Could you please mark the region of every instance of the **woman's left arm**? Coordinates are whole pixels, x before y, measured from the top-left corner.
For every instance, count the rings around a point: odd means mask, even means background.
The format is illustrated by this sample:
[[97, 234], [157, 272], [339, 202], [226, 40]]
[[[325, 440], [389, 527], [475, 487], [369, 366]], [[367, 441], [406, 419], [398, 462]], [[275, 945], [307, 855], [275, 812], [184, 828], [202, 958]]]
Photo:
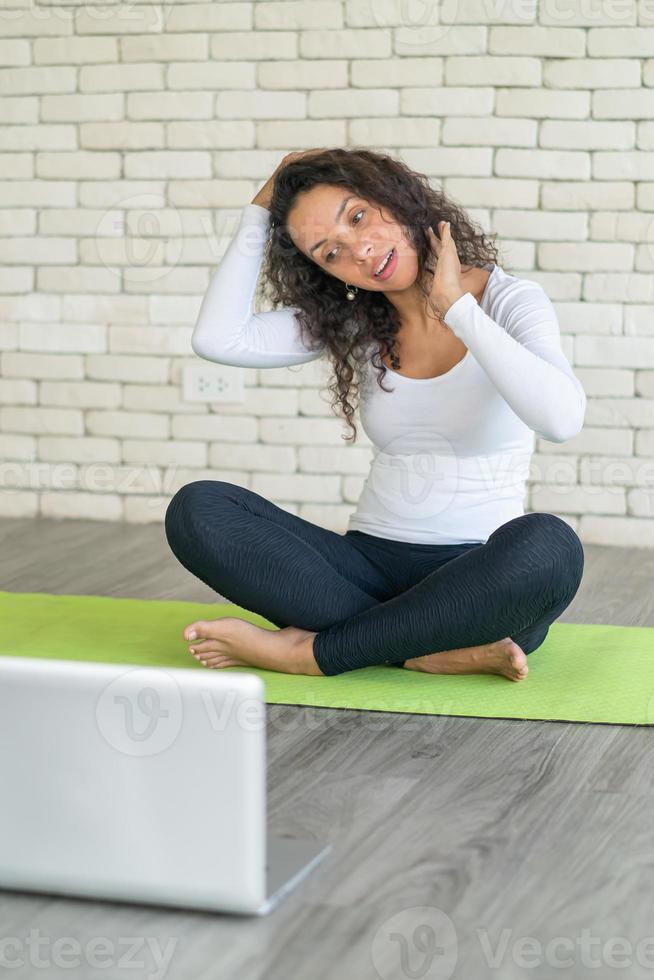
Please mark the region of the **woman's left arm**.
[[551, 302], [541, 285], [530, 280], [523, 280], [522, 287], [499, 299], [502, 327], [484, 311], [470, 292], [463, 293], [443, 314], [443, 321], [469, 349], [510, 407], [530, 428], [549, 441], [562, 443], [578, 434], [583, 425], [586, 408], [586, 397], [582, 384], [574, 373], [561, 347], [558, 318]]

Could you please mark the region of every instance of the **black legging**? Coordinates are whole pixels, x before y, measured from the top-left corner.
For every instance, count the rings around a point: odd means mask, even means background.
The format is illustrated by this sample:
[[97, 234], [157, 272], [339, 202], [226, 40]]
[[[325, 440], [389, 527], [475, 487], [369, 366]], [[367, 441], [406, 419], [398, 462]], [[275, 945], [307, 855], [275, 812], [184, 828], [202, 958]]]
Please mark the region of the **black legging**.
[[225, 481], [200, 480], [185, 485], [171, 498], [164, 517], [167, 541], [181, 564], [216, 592], [244, 608], [257, 613], [281, 628], [291, 625], [316, 632], [312, 651], [320, 669], [325, 676], [373, 665], [403, 665], [404, 660], [440, 651], [476, 646], [510, 636], [528, 655], [544, 641], [550, 625], [572, 601], [582, 578], [585, 554], [579, 537], [565, 521], [550, 513], [532, 512], [513, 518], [494, 530], [486, 542], [437, 545], [395, 541], [352, 530], [339, 534], [289, 513], [255, 492]]

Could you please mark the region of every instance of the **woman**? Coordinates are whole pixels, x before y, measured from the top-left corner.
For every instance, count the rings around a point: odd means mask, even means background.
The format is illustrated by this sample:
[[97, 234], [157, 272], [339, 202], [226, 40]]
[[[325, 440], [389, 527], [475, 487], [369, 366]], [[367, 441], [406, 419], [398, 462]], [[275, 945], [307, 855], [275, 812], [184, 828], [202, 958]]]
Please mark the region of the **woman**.
[[[259, 494], [228, 482], [201, 479], [182, 487], [171, 500], [164, 519], [168, 542], [180, 562], [215, 591], [281, 627], [273, 632], [233, 617], [191, 623], [183, 632], [193, 656], [210, 668], [246, 665], [290, 673], [329, 675], [383, 663], [434, 673], [496, 673], [516, 682], [527, 677], [527, 655], [543, 643], [549, 627], [574, 598], [583, 574], [584, 552], [578, 536], [565, 521], [550, 513], [524, 513], [523, 502], [535, 432], [556, 443], [577, 435], [584, 422], [586, 395], [561, 349], [557, 316], [541, 285], [512, 275], [494, 261], [498, 251], [453, 201], [399, 161], [374, 151], [336, 148], [290, 153], [243, 212], [240, 225], [208, 287], [191, 341], [199, 356], [226, 364], [259, 367], [290, 366], [328, 355], [336, 372], [333, 386], [342, 413], [356, 437], [350, 393], [362, 389], [361, 422], [372, 443], [373, 458], [358, 505], [342, 535], [286, 512]], [[274, 310], [255, 314], [251, 303], [265, 256], [265, 279], [272, 285]], [[389, 390], [381, 384], [387, 372], [395, 386]]]

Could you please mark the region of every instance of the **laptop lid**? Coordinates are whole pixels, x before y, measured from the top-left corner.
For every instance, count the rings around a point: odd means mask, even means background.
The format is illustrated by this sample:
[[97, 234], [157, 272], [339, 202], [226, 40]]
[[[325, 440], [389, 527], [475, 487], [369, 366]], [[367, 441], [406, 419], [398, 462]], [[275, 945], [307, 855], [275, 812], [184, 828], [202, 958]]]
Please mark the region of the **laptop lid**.
[[0, 656], [0, 776], [3, 800], [0, 809], [0, 887], [235, 912], [253, 912], [260, 908], [265, 898], [266, 816], [265, 706], [262, 680], [254, 674]]

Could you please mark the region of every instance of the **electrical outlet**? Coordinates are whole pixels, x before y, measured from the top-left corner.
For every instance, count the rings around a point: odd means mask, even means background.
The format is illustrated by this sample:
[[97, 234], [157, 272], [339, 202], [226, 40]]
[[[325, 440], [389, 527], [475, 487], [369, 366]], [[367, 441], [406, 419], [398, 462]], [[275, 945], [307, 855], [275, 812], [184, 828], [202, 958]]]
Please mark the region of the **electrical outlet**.
[[208, 402], [244, 402], [243, 377], [243, 372], [242, 368], [214, 363], [186, 364], [183, 373], [183, 397], [185, 401]]

